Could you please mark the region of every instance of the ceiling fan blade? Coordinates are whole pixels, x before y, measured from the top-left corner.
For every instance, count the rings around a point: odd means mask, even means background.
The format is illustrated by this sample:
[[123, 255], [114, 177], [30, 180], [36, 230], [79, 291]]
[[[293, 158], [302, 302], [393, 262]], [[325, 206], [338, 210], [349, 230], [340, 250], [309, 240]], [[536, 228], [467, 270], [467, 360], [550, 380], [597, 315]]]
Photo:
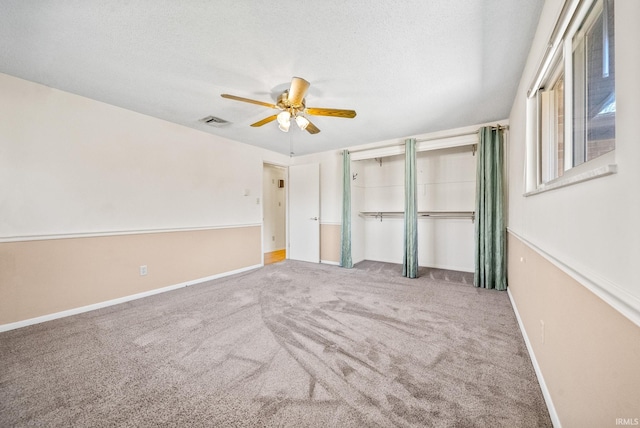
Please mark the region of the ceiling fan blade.
[[306, 92], [310, 85], [310, 83], [304, 79], [297, 77], [293, 77], [292, 80], [288, 95], [289, 102], [292, 106], [297, 107], [301, 105], [306, 93]]
[[222, 94], [220, 95], [224, 98], [250, 103], [267, 107], [272, 108], [278, 108], [273, 104], [250, 99], [232, 95], [228, 94]]
[[305, 130], [311, 134], [316, 134], [320, 132], [320, 129], [316, 127], [313, 123], [309, 122]]
[[250, 126], [255, 127], [259, 127], [266, 124], [271, 122], [277, 118], [277, 115], [273, 115], [268, 117], [250, 125]]
[[304, 111], [310, 115], [329, 116], [334, 117], [349, 118], [353, 118], [356, 116], [356, 112], [353, 110], [338, 109], [320, 108], [308, 108]]

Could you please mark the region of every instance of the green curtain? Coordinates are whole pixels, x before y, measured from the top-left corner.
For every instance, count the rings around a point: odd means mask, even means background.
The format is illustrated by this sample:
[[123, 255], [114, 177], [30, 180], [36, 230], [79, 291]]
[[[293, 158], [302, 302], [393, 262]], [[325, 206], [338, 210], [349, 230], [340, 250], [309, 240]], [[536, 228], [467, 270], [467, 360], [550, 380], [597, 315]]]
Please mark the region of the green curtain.
[[353, 267], [351, 249], [351, 184], [350, 161], [350, 154], [347, 150], [343, 150], [343, 190], [342, 213], [341, 238], [341, 253], [340, 264], [342, 267], [349, 268]]
[[503, 290], [507, 289], [506, 270], [505, 220], [504, 209], [504, 154], [503, 135], [501, 130], [494, 127], [484, 127], [479, 130], [479, 144], [477, 164], [475, 226], [475, 268], [474, 283], [475, 287]]
[[416, 278], [418, 275], [418, 250], [417, 227], [416, 179], [416, 158], [415, 139], [407, 139], [405, 142], [405, 177], [404, 242], [403, 276], [410, 278]]

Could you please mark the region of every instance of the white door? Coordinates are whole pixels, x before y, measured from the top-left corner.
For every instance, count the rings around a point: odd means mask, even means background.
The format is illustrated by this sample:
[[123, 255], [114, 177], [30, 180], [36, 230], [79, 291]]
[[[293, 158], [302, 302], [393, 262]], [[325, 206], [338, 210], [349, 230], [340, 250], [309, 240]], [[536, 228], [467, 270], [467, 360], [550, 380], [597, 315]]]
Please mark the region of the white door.
[[319, 163], [289, 166], [289, 259], [319, 263], [320, 259], [320, 249], [319, 234], [320, 230], [319, 211], [320, 202], [319, 185]]

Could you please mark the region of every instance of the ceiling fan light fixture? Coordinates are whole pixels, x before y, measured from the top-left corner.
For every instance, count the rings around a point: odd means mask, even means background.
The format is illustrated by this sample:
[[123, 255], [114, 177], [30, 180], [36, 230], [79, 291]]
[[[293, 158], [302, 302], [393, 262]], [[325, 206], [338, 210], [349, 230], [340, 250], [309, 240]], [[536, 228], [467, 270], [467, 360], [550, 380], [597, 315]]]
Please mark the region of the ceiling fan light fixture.
[[282, 126], [286, 125], [287, 130], [288, 130], [290, 121], [291, 114], [289, 111], [285, 110], [286, 111], [283, 111], [277, 115], [277, 119], [278, 123]]
[[301, 130], [305, 130], [309, 124], [309, 120], [302, 116], [296, 116], [296, 118], [295, 119], [297, 124]]
[[253, 127], [260, 127], [273, 121], [277, 120], [280, 130], [287, 133], [290, 129], [291, 119], [295, 119], [297, 126], [302, 130], [306, 131], [310, 134], [316, 134], [320, 132], [319, 128], [302, 115], [307, 114], [313, 116], [325, 116], [345, 118], [354, 118], [356, 114], [355, 110], [336, 109], [330, 108], [306, 107], [305, 96], [310, 85], [308, 81], [299, 77], [293, 77], [289, 89], [285, 90], [278, 96], [276, 104], [273, 104], [228, 94], [220, 94], [224, 98], [258, 105], [281, 111], [277, 114], [271, 115], [250, 125]]
[[278, 127], [279, 127], [280, 130], [284, 132], [288, 132], [290, 127], [290, 121], [287, 120], [287, 121], [283, 123], [279, 123]]

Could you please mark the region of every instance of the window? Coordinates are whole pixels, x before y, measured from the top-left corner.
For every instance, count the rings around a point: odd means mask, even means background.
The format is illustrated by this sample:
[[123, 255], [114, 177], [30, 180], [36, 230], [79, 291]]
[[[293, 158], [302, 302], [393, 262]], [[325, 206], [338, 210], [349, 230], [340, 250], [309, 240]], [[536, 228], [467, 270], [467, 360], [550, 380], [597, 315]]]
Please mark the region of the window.
[[551, 43], [551, 47], [530, 91], [530, 97], [534, 97], [537, 111], [538, 184], [544, 184], [559, 178], [572, 168], [590, 161], [615, 149], [615, 115], [616, 111], [615, 82], [614, 0], [569, 1], [559, 22], [560, 30]]

